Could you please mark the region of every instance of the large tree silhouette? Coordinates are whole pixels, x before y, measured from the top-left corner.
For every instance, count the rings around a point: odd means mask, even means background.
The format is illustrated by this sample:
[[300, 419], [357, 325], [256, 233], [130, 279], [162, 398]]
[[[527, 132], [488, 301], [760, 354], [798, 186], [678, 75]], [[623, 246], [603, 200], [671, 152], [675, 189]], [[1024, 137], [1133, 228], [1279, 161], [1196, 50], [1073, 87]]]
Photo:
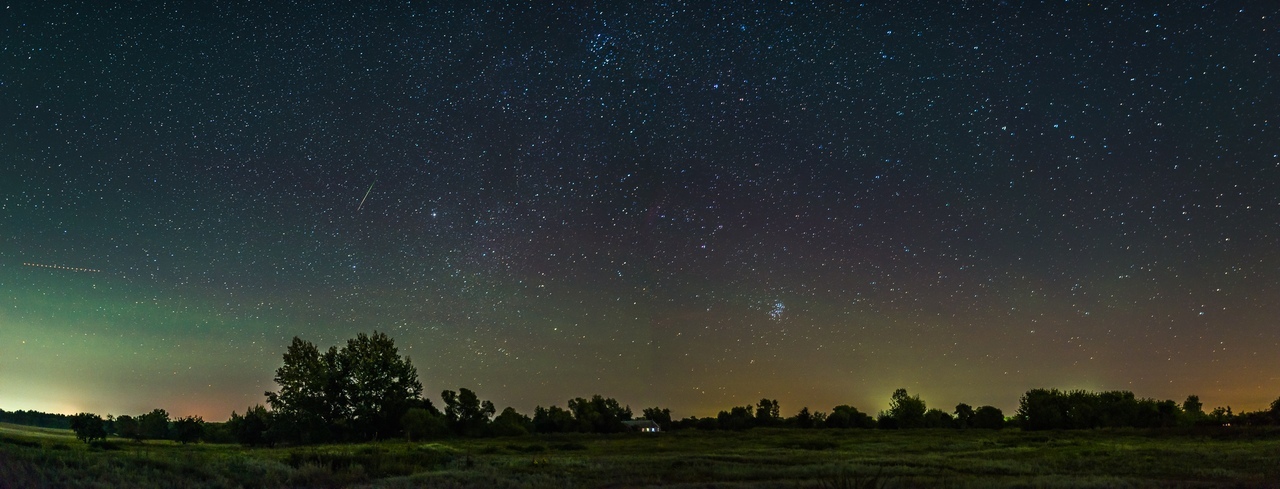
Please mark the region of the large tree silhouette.
[[314, 344], [295, 337], [283, 356], [284, 363], [276, 372], [275, 381], [280, 387], [279, 391], [266, 393], [267, 399], [286, 438], [309, 442], [327, 441], [333, 437], [332, 429], [336, 422], [345, 417], [346, 405], [343, 386], [345, 379], [338, 361], [338, 351], [334, 347], [322, 355]]
[[384, 334], [375, 332], [371, 337], [362, 333], [350, 340], [338, 356], [345, 377], [346, 399], [349, 403], [352, 428], [365, 439], [397, 434], [400, 420], [411, 406], [413, 400], [421, 396], [422, 388], [411, 360], [400, 356], [393, 340]]
[[340, 349], [332, 347], [323, 354], [311, 343], [295, 337], [284, 355], [284, 365], [277, 370], [275, 380], [280, 387], [279, 391], [266, 393], [268, 402], [275, 412], [274, 429], [283, 438], [304, 442], [319, 442], [348, 435], [361, 439], [373, 439], [399, 434], [402, 417], [421, 395], [422, 388], [411, 360], [400, 356], [393, 340], [383, 333], [376, 332], [372, 335], [360, 334]]
[[496, 411], [494, 405], [489, 401], [481, 401], [474, 392], [466, 388], [462, 388], [457, 392], [447, 390], [442, 392], [442, 398], [445, 404], [445, 416], [455, 433], [465, 436], [478, 436], [484, 434], [490, 419]]
[[898, 428], [919, 428], [924, 426], [926, 410], [926, 403], [917, 396], [909, 396], [906, 389], [900, 388], [895, 391], [891, 397], [890, 409], [887, 413], [888, 417], [894, 420]]

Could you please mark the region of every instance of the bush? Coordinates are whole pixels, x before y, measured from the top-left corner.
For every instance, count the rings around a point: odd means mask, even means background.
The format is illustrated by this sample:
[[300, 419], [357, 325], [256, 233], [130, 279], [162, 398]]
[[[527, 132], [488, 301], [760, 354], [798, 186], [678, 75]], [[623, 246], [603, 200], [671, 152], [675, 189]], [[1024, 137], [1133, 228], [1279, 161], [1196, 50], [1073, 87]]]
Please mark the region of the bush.
[[71, 427], [78, 439], [87, 443], [92, 443], [96, 440], [105, 440], [107, 435], [104, 425], [104, 420], [98, 415], [90, 413], [80, 413], [75, 415], [71, 416]]

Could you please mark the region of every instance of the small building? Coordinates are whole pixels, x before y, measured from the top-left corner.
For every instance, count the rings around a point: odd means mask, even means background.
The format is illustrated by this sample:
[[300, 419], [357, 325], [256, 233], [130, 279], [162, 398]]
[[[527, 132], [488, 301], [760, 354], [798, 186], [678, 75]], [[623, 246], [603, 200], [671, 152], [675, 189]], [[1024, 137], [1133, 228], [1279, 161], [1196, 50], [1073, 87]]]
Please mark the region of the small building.
[[660, 426], [654, 421], [646, 419], [636, 419], [638, 420], [624, 421], [622, 422], [630, 431], [649, 432], [660, 432]]

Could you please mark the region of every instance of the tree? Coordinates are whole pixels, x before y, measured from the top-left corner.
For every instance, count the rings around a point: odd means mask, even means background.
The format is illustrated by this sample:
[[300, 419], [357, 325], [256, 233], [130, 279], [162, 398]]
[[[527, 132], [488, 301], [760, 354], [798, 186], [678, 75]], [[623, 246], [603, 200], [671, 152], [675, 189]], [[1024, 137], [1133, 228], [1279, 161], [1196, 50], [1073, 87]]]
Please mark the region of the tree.
[[142, 433], [137, 418], [127, 415], [120, 415], [115, 421], [117, 435], [124, 438], [128, 438], [137, 441], [141, 441], [142, 437]]
[[926, 404], [917, 396], [909, 396], [905, 388], [898, 388], [892, 395], [888, 416], [896, 421], [898, 428], [921, 428], [924, 424], [924, 419], [926, 411]]
[[793, 419], [796, 427], [803, 429], [808, 429], [813, 428], [815, 423], [813, 415], [806, 406], [799, 411]]
[[383, 333], [375, 332], [371, 335], [360, 333], [341, 349], [332, 346], [323, 354], [311, 343], [295, 337], [283, 356], [284, 364], [277, 370], [275, 380], [281, 389], [265, 393], [276, 417], [272, 428], [279, 436], [303, 442], [320, 442], [342, 437], [345, 433], [361, 439], [374, 439], [399, 432], [400, 421], [406, 411], [420, 402], [422, 388], [411, 360], [400, 356], [393, 340]]
[[448, 427], [444, 418], [441, 414], [421, 407], [415, 407], [407, 410], [401, 419], [401, 424], [408, 441], [413, 442], [415, 438], [420, 440], [445, 435], [448, 431]]
[[579, 431], [601, 433], [613, 433], [626, 431], [626, 427], [623, 422], [632, 419], [632, 413], [629, 407], [623, 407], [616, 399], [603, 397], [597, 394], [590, 399], [576, 398], [568, 401], [568, 407], [579, 426]]
[[954, 413], [956, 424], [961, 429], [972, 427], [972, 419], [975, 413], [973, 409], [969, 404], [961, 403], [956, 406]]
[[527, 416], [521, 414], [511, 407], [507, 407], [490, 423], [490, 432], [495, 436], [521, 436], [529, 434], [533, 427], [532, 420]]
[[670, 409], [654, 407], [642, 409], [642, 414], [644, 418], [653, 421], [658, 424], [661, 430], [668, 431], [672, 429], [672, 421]]
[[[734, 406], [729, 412], [723, 411], [719, 412], [717, 417], [715, 426], [719, 429], [726, 430], [744, 430], [752, 427], [757, 418], [753, 415], [754, 409], [750, 404], [745, 406]], [[699, 428], [702, 427], [700, 423]]]
[[1189, 395], [1183, 403], [1182, 406], [1183, 411], [1188, 415], [1195, 417], [1199, 417], [1204, 416], [1203, 405], [1200, 401], [1198, 395]]
[[271, 444], [268, 435], [274, 416], [261, 405], [248, 408], [242, 417], [233, 411], [230, 418], [226, 424], [226, 428], [238, 443], [248, 446], [261, 446]]
[[1068, 401], [1067, 396], [1057, 389], [1031, 389], [1021, 397], [1017, 416], [1021, 423], [1022, 429], [1030, 431], [1066, 428], [1068, 423]]
[[562, 433], [575, 431], [577, 424], [573, 417], [573, 413], [554, 405], [548, 408], [544, 408], [540, 406], [536, 407], [533, 419], [534, 430], [538, 433]]
[[229, 430], [226, 422], [204, 422], [200, 440], [205, 443], [220, 444], [233, 444], [238, 442]]
[[779, 403], [776, 399], [772, 400], [763, 397], [756, 406], [755, 416], [757, 425], [762, 426], [774, 426], [780, 424], [781, 420]]
[[869, 415], [861, 412], [854, 407], [847, 405], [841, 405], [833, 408], [831, 414], [826, 417], [824, 425], [830, 428], [874, 428], [876, 425], [875, 419]]
[[[283, 356], [283, 365], [276, 371], [275, 382], [281, 387], [278, 391], [264, 393], [279, 423], [277, 431], [291, 431], [285, 436], [305, 442], [327, 441], [334, 437], [333, 428], [346, 414], [346, 379], [338, 358], [340, 353], [334, 347], [322, 355], [314, 344], [295, 337]], [[287, 430], [280, 429], [287, 426]]]
[[166, 410], [157, 408], [150, 412], [142, 415], [138, 419], [139, 427], [142, 438], [151, 439], [165, 439], [169, 438], [169, 416]]
[[383, 333], [376, 332], [371, 336], [361, 333], [356, 338], [349, 340], [346, 346], [338, 355], [341, 372], [345, 374], [346, 399], [350, 407], [350, 416], [353, 428], [358, 435], [366, 439], [377, 439], [380, 434], [388, 435], [397, 432], [401, 418], [415, 400], [421, 396], [422, 387], [418, 379], [416, 369], [409, 358], [400, 356], [393, 340]]
[[1273, 424], [1280, 424], [1280, 398], [1278, 398], [1271, 403], [1268, 412], [1271, 418]]
[[1220, 424], [1229, 424], [1234, 421], [1235, 417], [1230, 406], [1224, 407], [1217, 407], [1209, 414], [1209, 418], [1215, 423]]
[[974, 412], [971, 421], [971, 427], [981, 429], [1002, 429], [1005, 423], [1004, 416], [1000, 409], [988, 405], [980, 407]]
[[925, 428], [956, 428], [954, 420], [950, 414], [937, 408], [933, 408], [926, 411], [923, 418], [923, 422], [922, 426]]
[[70, 417], [71, 429], [74, 431], [77, 438], [86, 443], [91, 443], [96, 440], [105, 440], [107, 435], [104, 425], [104, 421], [98, 414], [86, 413], [81, 412]]
[[197, 416], [186, 416], [188, 417], [179, 418], [173, 422], [173, 433], [175, 440], [183, 444], [198, 442], [204, 433], [204, 422], [202, 418]]
[[487, 424], [496, 411], [493, 404], [487, 400], [482, 402], [474, 392], [465, 388], [460, 388], [458, 392], [447, 390], [443, 391], [441, 395], [446, 405], [445, 416], [454, 432], [462, 436], [480, 436], [484, 434]]

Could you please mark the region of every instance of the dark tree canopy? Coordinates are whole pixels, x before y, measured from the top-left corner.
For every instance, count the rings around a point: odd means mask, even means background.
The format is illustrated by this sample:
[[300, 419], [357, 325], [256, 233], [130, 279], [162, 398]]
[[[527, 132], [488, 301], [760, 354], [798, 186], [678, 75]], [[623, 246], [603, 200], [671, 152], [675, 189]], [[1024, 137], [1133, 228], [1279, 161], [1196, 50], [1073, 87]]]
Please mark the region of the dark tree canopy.
[[972, 427], [972, 419], [975, 413], [971, 405], [961, 403], [956, 406], [954, 411], [956, 427], [961, 428], [967, 428]]
[[174, 438], [177, 441], [184, 444], [193, 443], [199, 441], [204, 434], [205, 428], [203, 419], [197, 416], [188, 416], [174, 420], [172, 429]]
[[441, 395], [446, 407], [445, 412], [445, 417], [454, 432], [462, 436], [479, 436], [485, 433], [488, 424], [496, 409], [490, 401], [481, 401], [473, 391], [462, 387], [458, 392], [448, 390], [443, 391]]
[[815, 427], [815, 421], [814, 416], [807, 406], [802, 408], [793, 419], [795, 427], [803, 429], [809, 429]]
[[70, 427], [74, 431], [77, 438], [87, 443], [90, 443], [96, 440], [105, 440], [107, 435], [104, 425], [104, 420], [99, 415], [90, 413], [79, 413], [70, 417]]
[[578, 424], [574, 418], [572, 413], [558, 406], [553, 405], [548, 408], [544, 408], [541, 406], [536, 407], [533, 419], [534, 428], [537, 433], [561, 433], [577, 431]]
[[313, 344], [295, 337], [283, 356], [284, 364], [277, 370], [275, 380], [281, 389], [265, 394], [275, 414], [273, 429], [279, 438], [309, 443], [325, 441], [348, 436], [358, 439], [372, 439], [399, 434], [403, 415], [420, 401], [422, 388], [411, 360], [400, 356], [393, 340], [383, 333], [376, 332], [372, 335], [360, 334], [340, 350], [333, 346], [322, 355]]
[[22, 425], [61, 429], [70, 429], [70, 416], [64, 414], [48, 413], [27, 410], [7, 411], [0, 409], [0, 422]]
[[844, 405], [834, 407], [831, 414], [826, 417], [824, 425], [830, 428], [874, 428], [876, 425], [875, 421], [870, 415], [861, 412], [853, 406]]
[[266, 392], [267, 400], [281, 423], [282, 430], [292, 431], [288, 437], [307, 442], [326, 441], [333, 438], [332, 427], [347, 416], [346, 376], [339, 361], [339, 353], [336, 348], [332, 348], [322, 355], [314, 344], [295, 337], [283, 356], [284, 364], [278, 369], [274, 380], [281, 387], [277, 392]]
[[909, 429], [923, 427], [925, 423], [926, 403], [917, 396], [909, 396], [905, 388], [898, 388], [891, 397], [890, 408], [886, 416], [893, 420], [897, 428]]
[[579, 426], [577, 431], [603, 433], [612, 433], [626, 431], [623, 421], [631, 420], [632, 413], [629, 407], [623, 407], [616, 399], [603, 397], [597, 394], [590, 399], [576, 398], [568, 401], [568, 406]]
[[421, 407], [414, 407], [407, 410], [400, 420], [408, 441], [421, 440], [436, 437], [443, 436], [449, 432], [449, 428], [444, 417], [438, 412]]
[[644, 418], [653, 421], [658, 424], [663, 431], [669, 431], [672, 427], [672, 419], [670, 409], [664, 408], [653, 407], [649, 408], [645, 408], [641, 411]]
[[167, 439], [169, 436], [169, 414], [165, 410], [157, 408], [150, 412], [137, 417], [140, 431], [142, 437], [148, 439]]
[[715, 429], [732, 430], [744, 430], [753, 427], [756, 421], [757, 417], [754, 413], [754, 407], [750, 405], [744, 406], [736, 406], [727, 411], [721, 411], [715, 419]]
[[269, 444], [269, 432], [273, 417], [272, 413], [259, 404], [247, 409], [243, 416], [233, 412], [226, 424], [226, 429], [238, 443], [248, 446], [261, 446]]
[[1083, 391], [1064, 392], [1056, 389], [1032, 389], [1021, 398], [1017, 419], [1023, 430], [1112, 428], [1125, 427], [1146, 428], [1174, 426], [1186, 417], [1181, 407], [1172, 400], [1158, 401], [1151, 399], [1139, 399], [1130, 391], [1087, 392]]
[[923, 421], [923, 427], [928, 428], [953, 428], [957, 427], [953, 417], [948, 413], [939, 409], [934, 408], [926, 411]]
[[981, 429], [1003, 429], [1005, 422], [1003, 412], [999, 409], [989, 405], [980, 407], [974, 412], [971, 421], [971, 427]]
[[493, 436], [519, 436], [529, 434], [533, 428], [532, 420], [527, 416], [521, 414], [511, 407], [506, 407], [498, 416], [494, 418], [490, 425], [490, 431]]
[[116, 434], [121, 437], [131, 439], [135, 441], [140, 441], [143, 437], [140, 425], [138, 419], [128, 415], [120, 415], [115, 421]]
[[390, 435], [397, 432], [400, 419], [414, 401], [422, 395], [422, 388], [411, 360], [400, 356], [393, 340], [384, 334], [375, 332], [371, 337], [362, 333], [348, 341], [346, 348], [337, 354], [345, 379], [344, 385], [352, 427], [363, 438], [377, 438], [381, 435]]
[[756, 405], [755, 416], [757, 426], [777, 426], [781, 421], [781, 412], [779, 404], [776, 399], [771, 400], [763, 397]]

